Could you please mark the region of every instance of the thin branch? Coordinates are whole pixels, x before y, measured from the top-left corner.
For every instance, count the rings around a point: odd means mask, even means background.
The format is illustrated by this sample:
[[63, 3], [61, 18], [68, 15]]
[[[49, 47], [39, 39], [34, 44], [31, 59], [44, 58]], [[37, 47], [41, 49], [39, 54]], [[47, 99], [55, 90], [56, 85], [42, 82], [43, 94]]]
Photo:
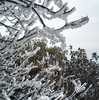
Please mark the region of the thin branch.
[[8, 43], [6, 42], [11, 42], [11, 40], [8, 40], [0, 39], [1, 44], [3, 42]]
[[19, 18], [15, 15], [15, 10], [14, 12], [8, 7], [7, 7], [10, 11], [15, 17], [18, 21], [24, 30], [24, 27], [22, 23]]
[[10, 43], [5, 45], [4, 47], [0, 49], [0, 53], [1, 52], [4, 50], [5, 50], [10, 47], [13, 43], [13, 42], [18, 41], [16, 39], [19, 32], [19, 30], [15, 35], [13, 39]]
[[43, 25], [43, 27], [47, 27], [46, 26], [43, 21], [43, 20], [34, 8], [32, 6], [32, 9], [37, 15], [40, 21]]
[[57, 12], [52, 11], [46, 7], [35, 3], [34, 6], [34, 8], [36, 8], [40, 7], [42, 11], [44, 10], [45, 11], [46, 9], [46, 13], [47, 13], [53, 16], [53, 17], [57, 17], [63, 14], [68, 14], [72, 12], [74, 12], [72, 11], [76, 8], [74, 7], [70, 10], [66, 12], [65, 9], [66, 11], [67, 5], [68, 4], [64, 4], [63, 6], [60, 10], [56, 11]]
[[8, 18], [8, 15], [5, 15], [5, 16], [8, 20], [9, 21], [13, 24], [15, 24], [15, 23], [11, 21], [15, 20], [15, 18], [11, 20]]
[[24, 1], [23, 3], [23, 0], [5, 0], [8, 2], [12, 3], [23, 6], [24, 7], [28, 6], [27, 5], [27, 2]]
[[16, 31], [20, 31], [17, 29], [12, 27], [5, 24], [1, 22], [0, 23], [0, 24], [4, 26], [8, 29], [8, 28], [12, 29]]
[[70, 22], [71, 23], [65, 23], [65, 25], [58, 29], [52, 30], [51, 28], [47, 27], [44, 29], [50, 32], [59, 33], [63, 31], [65, 29], [67, 29], [72, 28], [72, 29], [80, 27], [88, 22], [89, 20], [88, 16], [86, 17], [84, 17], [78, 20]]

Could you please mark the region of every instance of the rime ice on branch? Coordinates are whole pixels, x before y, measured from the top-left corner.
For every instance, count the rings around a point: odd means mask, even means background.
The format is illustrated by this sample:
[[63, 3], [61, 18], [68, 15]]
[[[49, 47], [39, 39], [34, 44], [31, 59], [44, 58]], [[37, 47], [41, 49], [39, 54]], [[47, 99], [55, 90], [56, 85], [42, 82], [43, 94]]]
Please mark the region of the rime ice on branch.
[[[21, 68], [25, 66], [25, 65], [30, 57], [34, 56], [40, 49], [39, 47], [35, 48], [35, 50], [32, 41], [31, 42], [31, 50], [24, 51], [27, 49], [28, 43], [30, 40], [36, 37], [47, 37], [54, 42], [58, 41], [61, 42], [63, 47], [65, 46], [65, 38], [59, 33], [66, 29], [73, 28], [71, 29], [80, 27], [85, 24], [89, 21], [88, 16], [68, 23], [67, 18], [67, 17], [75, 11], [75, 7], [74, 7], [71, 9], [68, 8], [67, 3], [63, 4], [62, 0], [0, 0], [0, 26], [2, 29], [2, 26], [6, 28], [7, 36], [2, 36], [3, 33], [0, 34], [0, 71], [3, 73], [0, 73], [0, 75], [4, 76], [1, 78], [0, 79], [0, 85], [2, 85], [4, 86], [2, 91], [0, 90], [3, 94], [7, 100], [11, 100], [10, 99], [9, 97], [13, 94], [12, 92], [20, 91], [23, 92], [22, 88], [29, 82], [31, 83], [32, 82], [27, 79], [26, 81], [26, 77], [25, 75], [32, 69], [28, 69], [28, 71], [24, 68], [24, 70]], [[45, 19], [50, 20], [55, 19], [53, 18], [58, 18], [64, 20], [65, 24], [58, 29], [53, 28], [49, 27], [45, 21], [44, 22]], [[22, 100], [23, 96], [27, 98], [30, 95], [34, 94], [34, 91], [32, 91], [33, 87], [30, 89], [29, 90], [29, 86], [25, 87], [28, 88], [28, 94], [27, 92], [24, 96], [23, 94], [16, 100]], [[63, 97], [64, 99], [63, 93], [61, 90], [60, 93], [56, 93], [57, 100], [61, 97]], [[39, 80], [40, 81], [34, 80], [42, 76], [39, 76], [39, 74], [37, 74], [36, 78], [31, 81], [36, 81], [36, 83], [34, 83], [34, 87], [35, 86], [37, 82], [42, 82]], [[51, 71], [48, 79], [50, 79], [50, 75], [51, 77], [53, 73]], [[56, 12], [54, 9], [56, 5], [58, 9]], [[41, 23], [36, 26], [35, 24], [38, 21]], [[51, 81], [51, 85], [53, 85], [55, 81]], [[51, 7], [50, 7], [53, 2], [54, 4], [51, 9]], [[48, 86], [48, 94], [50, 90], [52, 92]], [[39, 25], [42, 25], [42, 28], [39, 28]], [[24, 72], [22, 73], [24, 74], [20, 73], [20, 70]], [[60, 81], [61, 81], [61, 77], [60, 79], [59, 84], [61, 85]], [[17, 61], [20, 64], [16, 64]], [[47, 76], [50, 73], [46, 73]], [[43, 82], [45, 80], [41, 78]], [[6, 84], [4, 81], [6, 78]], [[40, 87], [36, 87], [35, 89], [39, 88]], [[43, 73], [45, 71], [42, 71], [42, 75]], [[22, 76], [22, 79], [20, 79], [21, 77], [19, 76]], [[42, 83], [41, 86], [45, 84]], [[42, 90], [43, 92], [47, 90]], [[31, 66], [32, 66], [32, 64], [28, 65]], [[46, 85], [48, 84], [50, 83], [46, 83]]]
[[[75, 11], [75, 7], [74, 7], [71, 9], [68, 8], [67, 3], [63, 4], [64, 3], [60, 0], [1, 0], [0, 3], [0, 18], [1, 16], [0, 22], [0, 26], [4, 26], [6, 28], [8, 35], [9, 36], [4, 37], [0, 36], [0, 58], [3, 57], [0, 60], [1, 65], [7, 64], [8, 65], [14, 64], [14, 62], [10, 59], [10, 61], [8, 61], [4, 58], [10, 58], [8, 57], [12, 58], [17, 54], [14, 52], [19, 52], [24, 46], [24, 44], [30, 40], [30, 39], [41, 36], [51, 38], [49, 39], [54, 40], [54, 43], [57, 40], [61, 42], [63, 47], [65, 46], [65, 38], [61, 35], [59, 33], [66, 29], [71, 28], [77, 28], [85, 24], [89, 21], [88, 16], [75, 21], [73, 21], [69, 23], [67, 21], [67, 17]], [[53, 29], [46, 25], [48, 24], [43, 20], [46, 19], [51, 20], [55, 18], [59, 18], [65, 21], [65, 24], [58, 29]], [[42, 29], [39, 28], [39, 26], [35, 26], [35, 24], [37, 20], [41, 23], [42, 27]], [[58, 10], [56, 11], [53, 10], [55, 5], [58, 7]], [[54, 4], [51, 9], [50, 6], [53, 1], [54, 3]], [[14, 48], [13, 45], [17, 45], [19, 46]], [[19, 38], [21, 34], [23, 34], [21, 38]], [[49, 14], [50, 16], [50, 17], [48, 16]], [[13, 54], [13, 57], [12, 56]]]

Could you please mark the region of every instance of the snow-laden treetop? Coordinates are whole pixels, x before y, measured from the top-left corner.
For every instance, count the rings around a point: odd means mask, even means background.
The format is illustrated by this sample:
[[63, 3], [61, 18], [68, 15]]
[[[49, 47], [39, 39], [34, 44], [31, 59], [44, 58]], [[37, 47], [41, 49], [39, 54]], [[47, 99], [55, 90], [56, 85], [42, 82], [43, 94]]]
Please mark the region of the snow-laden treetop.
[[[65, 47], [65, 38], [60, 34], [59, 33], [66, 29], [72, 28], [77, 28], [88, 22], [89, 20], [88, 16], [68, 23], [67, 19], [68, 15], [69, 15], [75, 11], [75, 7], [74, 7], [71, 9], [68, 8], [68, 3], [63, 4], [62, 0], [0, 0], [0, 26], [2, 29], [2, 26], [6, 28], [6, 31], [8, 35], [4, 37], [1, 35], [5, 33], [1, 33], [0, 38], [0, 62], [4, 61], [5, 62], [7, 61], [3, 60], [9, 56], [10, 57], [23, 48], [26, 42], [33, 38], [38, 37], [47, 37], [55, 42], [57, 41], [62, 42], [62, 47]], [[45, 20], [51, 20], [55, 18], [58, 18], [64, 20], [65, 24], [59, 28], [58, 29], [52, 28], [48, 26]], [[37, 25], [34, 24], [38, 22], [37, 21], [41, 23]], [[13, 45], [18, 45], [14, 49]], [[42, 25], [42, 28], [39, 27]]]

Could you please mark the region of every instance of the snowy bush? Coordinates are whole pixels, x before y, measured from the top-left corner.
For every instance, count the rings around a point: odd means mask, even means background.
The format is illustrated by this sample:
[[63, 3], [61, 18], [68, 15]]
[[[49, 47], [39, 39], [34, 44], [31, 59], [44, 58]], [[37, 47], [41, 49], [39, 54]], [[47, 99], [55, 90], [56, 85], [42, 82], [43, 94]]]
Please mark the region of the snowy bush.
[[[84, 57], [77, 57], [75, 52], [74, 51], [75, 55], [71, 51], [72, 58], [70, 62], [61, 51], [66, 47], [65, 40], [64, 36], [59, 33], [66, 29], [72, 28], [72, 29], [80, 27], [88, 22], [89, 20], [88, 16], [82, 18], [75, 21], [69, 22], [67, 20], [68, 16], [75, 11], [75, 6], [71, 9], [68, 8], [67, 3], [63, 4], [62, 0], [1, 0], [0, 3], [0, 27], [5, 29], [5, 30], [7, 34], [3, 33], [0, 34], [0, 99], [7, 100], [43, 100], [41, 99], [48, 100], [79, 100], [85, 96], [93, 85], [91, 81], [89, 85], [88, 82], [83, 80], [83, 75], [79, 76], [81, 74], [76, 73], [75, 69], [79, 70], [78, 69], [81, 67], [75, 65], [80, 64], [84, 64], [82, 68], [84, 72], [88, 73], [89, 69], [85, 70], [84, 67], [88, 65], [85, 61], [85, 59], [87, 63], [89, 61]], [[54, 48], [46, 49], [42, 50], [42, 46], [37, 45], [36, 47], [34, 43], [32, 40], [38, 37], [47, 37], [54, 45], [57, 41], [62, 43], [61, 44], [61, 49], [59, 48]], [[45, 20], [53, 20], [54, 18], [58, 18], [64, 21], [66, 23], [58, 29], [48, 26]], [[37, 64], [36, 65], [33, 57], [37, 57], [37, 52], [39, 56], [40, 59], [36, 59]], [[92, 72], [98, 73], [98, 69], [91, 69]], [[98, 59], [95, 52], [94, 52], [93, 57], [93, 58]], [[39, 53], [41, 49], [44, 54]], [[78, 58], [83, 60], [79, 61], [77, 61]], [[54, 55], [53, 53], [55, 49], [56, 53]], [[93, 62], [90, 62], [90, 63], [92, 67]], [[97, 66], [96, 62], [93, 64]], [[39, 24], [35, 23], [39, 22]], [[43, 51], [46, 50], [45, 52]]]

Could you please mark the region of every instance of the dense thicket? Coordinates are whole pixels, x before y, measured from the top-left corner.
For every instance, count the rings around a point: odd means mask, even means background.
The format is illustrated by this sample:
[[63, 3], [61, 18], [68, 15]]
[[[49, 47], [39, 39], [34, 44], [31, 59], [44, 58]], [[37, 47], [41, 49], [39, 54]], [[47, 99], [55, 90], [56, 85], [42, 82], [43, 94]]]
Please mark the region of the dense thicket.
[[[76, 28], [80, 27], [88, 22], [89, 20], [88, 16], [84, 17], [81, 18], [75, 21], [70, 22], [69, 23], [67, 19], [69, 15], [75, 11], [75, 7], [69, 10], [68, 3], [63, 4], [62, 0], [0, 0], [0, 26], [1, 30], [0, 39], [0, 99], [7, 100], [79, 100], [83, 98], [87, 100], [93, 98], [93, 97], [97, 100], [98, 96], [98, 85], [99, 85], [97, 80], [99, 71], [98, 70], [98, 64], [92, 60], [88, 60], [85, 55], [85, 51], [83, 49], [79, 49], [79, 50], [75, 52], [71, 50], [71, 60], [66, 59], [65, 51], [62, 50], [66, 47], [65, 39], [62, 34], [59, 33], [63, 31], [63, 30], [71, 28]], [[52, 43], [54, 44], [57, 42], [61, 42], [61, 48], [57, 47], [50, 48], [46, 47], [46, 43], [44, 43], [44, 39], [43, 44], [40, 42], [32, 41], [37, 37], [41, 37], [41, 38], [45, 37], [49, 38]], [[57, 19], [58, 18], [64, 21], [64, 25], [57, 29], [55, 28], [57, 27], [51, 28], [53, 27], [48, 26], [45, 20], [52, 20], [56, 18]], [[98, 59], [96, 53], [93, 53], [93, 57], [97, 60]], [[3, 30], [7, 31], [4, 33], [2, 33], [2, 29]], [[92, 81], [92, 77], [93, 79], [95, 81]], [[38, 23], [39, 21], [39, 24], [35, 24]]]

